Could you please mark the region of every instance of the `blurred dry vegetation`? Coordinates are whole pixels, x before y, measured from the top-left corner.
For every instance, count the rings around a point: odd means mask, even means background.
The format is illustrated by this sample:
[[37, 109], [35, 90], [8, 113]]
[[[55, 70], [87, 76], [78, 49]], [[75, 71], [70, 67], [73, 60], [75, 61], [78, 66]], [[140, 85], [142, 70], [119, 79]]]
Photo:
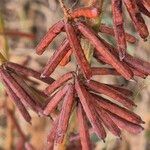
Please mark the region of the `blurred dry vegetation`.
[[[38, 42], [46, 32], [51, 25], [63, 16], [62, 12], [57, 1], [58, 0], [0, 0], [0, 10], [1, 20], [4, 21], [4, 26], [6, 31], [19, 31], [23, 32], [30, 33], [31, 37], [10, 36], [6, 36], [0, 35], [0, 50], [9, 49], [9, 54], [10, 60], [18, 63], [22, 63], [27, 58], [32, 58], [27, 65], [37, 70], [41, 70], [48, 58], [52, 55], [53, 51], [57, 46], [60, 42], [64, 35], [59, 36], [48, 49], [48, 50], [44, 55], [40, 56], [36, 56], [34, 49]], [[128, 83], [123, 80], [123, 78], [109, 77], [110, 78], [103, 77], [95, 77], [99, 80], [106, 83], [117, 83], [121, 85], [125, 85], [134, 91], [134, 95], [133, 99], [139, 105], [134, 111], [138, 113], [143, 119], [146, 122], [144, 126], [145, 130], [141, 134], [134, 136], [125, 132], [122, 133], [122, 140], [118, 139], [109, 133], [105, 143], [99, 141], [93, 134], [92, 139], [95, 143], [95, 149], [98, 150], [150, 150], [150, 81], [149, 77], [143, 80], [138, 78], [136, 78], [137, 83], [133, 82]], [[28, 125], [23, 120], [17, 110], [16, 115], [19, 123], [24, 131], [28, 134], [31, 139], [31, 142], [37, 150], [41, 150], [47, 145], [46, 141], [46, 137], [50, 129], [51, 123], [51, 119], [40, 118], [35, 114], [31, 111], [33, 117], [32, 122], [32, 126]], [[150, 37], [147, 43], [140, 39], [136, 33], [126, 10], [124, 8], [125, 14], [125, 21], [126, 31], [127, 31], [134, 35], [139, 39], [136, 45], [128, 44], [128, 52], [133, 55], [148, 61], [150, 60]], [[7, 119], [3, 110], [0, 110], [0, 150], [2, 149], [9, 150], [13, 149], [11, 145], [12, 143], [12, 137], [17, 136], [17, 134], [13, 132], [13, 126]], [[103, 13], [102, 22], [112, 26], [111, 9], [110, 4], [110, 0], [104, 2]], [[64, 68], [60, 67], [51, 75], [56, 79], [60, 74], [64, 74], [67, 70], [74, 69], [73, 61]], [[73, 142], [68, 149], [80, 149], [78, 142]], [[4, 95], [2, 95], [3, 88], [0, 83], [0, 102], [6, 99]], [[71, 8], [76, 1], [77, 0], [66, 0], [66, 4]], [[115, 44], [111, 36], [103, 35], [108, 40]], [[74, 7], [78, 7], [84, 3], [80, 0]], [[150, 32], [150, 20], [145, 17], [148, 26]], [[46, 86], [42, 84], [43, 85], [38, 85], [38, 89], [42, 89]], [[98, 65], [94, 59], [93, 61], [94, 65]], [[2, 29], [2, 22], [0, 25], [0, 32]], [[15, 144], [19, 141], [14, 141]]]

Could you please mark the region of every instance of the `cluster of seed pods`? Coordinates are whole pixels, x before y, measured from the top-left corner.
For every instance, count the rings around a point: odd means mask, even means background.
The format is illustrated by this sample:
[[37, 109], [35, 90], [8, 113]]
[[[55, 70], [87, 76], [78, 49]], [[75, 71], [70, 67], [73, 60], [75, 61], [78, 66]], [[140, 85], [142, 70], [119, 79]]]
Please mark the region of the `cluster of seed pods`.
[[[42, 108], [43, 106], [42, 102], [39, 101], [39, 96], [35, 94], [36, 92], [40, 93], [41, 96], [45, 98], [46, 97], [48, 97], [42, 92], [38, 91], [34, 91], [24, 80], [26, 78], [28, 82], [28, 77], [32, 77], [36, 79], [40, 80], [48, 84], [50, 84], [55, 80], [49, 77], [44, 79], [41, 79], [40, 77], [40, 73], [29, 68], [23, 67], [25, 66], [19, 65], [11, 62], [7, 62], [1, 66], [0, 69], [0, 78], [5, 87], [6, 91], [6, 93], [10, 96], [14, 103], [15, 104], [25, 120], [30, 123], [31, 123], [31, 117], [27, 110], [27, 108], [31, 108], [34, 111], [40, 115], [42, 115], [43, 111]], [[29, 80], [29, 82], [32, 82], [32, 80]]]
[[[122, 7], [121, 9], [122, 1], [120, 0], [112, 0], [113, 13], [114, 17], [114, 29], [103, 24], [99, 27], [99, 32], [106, 33], [110, 35], [115, 35], [117, 42], [117, 49], [108, 43], [101, 37], [88, 25], [84, 21], [80, 19], [81, 17], [92, 18], [98, 17], [100, 12], [97, 8], [89, 7], [76, 9], [75, 11], [71, 12], [68, 19], [59, 21], [53, 25], [42, 39], [36, 48], [37, 55], [42, 55], [48, 46], [60, 32], [66, 32], [66, 38], [50, 58], [41, 74], [41, 78], [49, 77], [54, 71], [58, 65], [64, 66], [70, 61], [72, 53], [74, 54], [78, 64], [79, 70], [76, 72], [72, 71], [65, 74], [48, 86], [45, 90], [45, 94], [49, 96], [49, 97], [43, 110], [43, 114], [48, 116], [57, 109], [59, 103], [63, 99], [63, 103], [58, 117], [54, 122], [51, 130], [48, 136], [48, 140], [52, 147], [56, 144], [63, 143], [64, 138], [67, 131], [70, 116], [73, 110], [76, 109], [79, 126], [79, 136], [81, 141], [82, 149], [91, 149], [90, 136], [88, 122], [91, 124], [93, 132], [95, 132], [100, 139], [105, 140], [106, 132], [104, 126], [115, 135], [119, 137], [121, 136], [121, 129], [125, 129], [129, 132], [136, 134], [143, 130], [141, 124], [144, 123], [140, 117], [132, 112], [131, 109], [137, 105], [129, 98], [133, 95], [130, 90], [117, 86], [100, 83], [91, 79], [92, 76], [97, 75], [109, 75], [122, 76], [127, 80], [133, 79], [134, 76], [138, 76], [145, 79], [150, 73], [150, 63], [144, 61], [127, 54], [126, 49], [126, 42], [135, 43], [137, 39], [128, 33], [124, 32], [122, 13]], [[134, 9], [130, 6], [137, 4], [129, 0], [128, 1], [124, 0], [125, 5], [132, 12], [133, 10], [135, 14], [131, 14], [132, 19], [136, 27], [142, 38], [146, 38], [148, 35], [148, 30], [141, 16], [142, 15], [135, 16], [139, 14], [136, 7]], [[80, 39], [88, 39], [94, 48], [93, 56], [101, 63], [108, 64], [113, 68], [100, 67], [91, 67], [85, 55], [86, 50], [83, 50]], [[119, 105], [102, 97], [101, 94], [105, 95], [110, 98], [121, 104]], [[138, 24], [140, 23], [140, 28]]]
[[[44, 108], [43, 114], [48, 115], [55, 111], [59, 104], [63, 99], [63, 103], [61, 108], [60, 113], [56, 120], [55, 120], [52, 128], [48, 136], [48, 142], [54, 144], [58, 144], [62, 143], [68, 128], [70, 116], [74, 109], [77, 111], [78, 125], [78, 129], [81, 142], [83, 149], [91, 149], [90, 137], [89, 132], [88, 122], [90, 122], [92, 129], [100, 139], [105, 140], [106, 134], [106, 130], [105, 132], [104, 126], [112, 133], [116, 136], [121, 137], [121, 129], [127, 130], [129, 132], [136, 134], [144, 130], [140, 124], [144, 123], [140, 117], [134, 113], [129, 110], [136, 106], [134, 102], [128, 97], [131, 97], [133, 93], [129, 90], [124, 88], [113, 85], [104, 84], [93, 80], [87, 81], [82, 75], [78, 75], [74, 72], [68, 72], [59, 78], [50, 85], [45, 89], [45, 94], [52, 96], [47, 99], [47, 104]], [[121, 104], [121, 106], [107, 99], [103, 98], [100, 94], [105, 95], [113, 99]]]
[[[77, 113], [76, 112], [79, 125], [78, 129], [82, 147], [83, 150], [91, 149], [89, 126], [89, 121], [92, 129], [100, 139], [105, 140], [106, 134], [104, 126], [112, 133], [121, 138], [121, 129], [127, 130], [129, 132], [136, 134], [143, 130], [141, 124], [144, 123], [140, 117], [130, 110], [137, 105], [131, 100], [132, 91], [115, 85], [111, 85], [98, 82], [91, 79], [93, 75], [110, 75], [121, 76], [128, 80], [133, 79], [134, 76], [138, 76], [145, 79], [150, 73], [150, 63], [144, 61], [129, 55], [126, 51], [126, 42], [135, 43], [137, 39], [135, 37], [124, 31], [122, 12], [122, 1], [123, 1], [130, 15], [135, 27], [139, 34], [145, 40], [149, 34], [143, 18], [142, 18], [141, 13], [150, 17], [150, 5], [148, 0], [112, 0], [112, 9], [113, 13], [114, 27], [112, 28], [104, 24], [99, 27], [99, 32], [115, 36], [117, 44], [117, 49], [107, 42], [94, 31], [91, 26], [80, 18], [96, 18], [100, 15], [100, 11], [97, 7], [91, 6], [89, 7], [79, 8], [69, 13], [69, 17], [58, 22], [53, 25], [42, 39], [36, 48], [36, 52], [38, 55], [42, 55], [48, 46], [59, 33], [63, 32], [67, 33], [65, 38], [49, 60], [41, 73], [11, 62], [4, 63], [0, 68], [0, 78], [4, 85], [7, 93], [12, 99], [26, 121], [30, 123], [31, 121], [31, 117], [27, 110], [28, 107], [40, 115], [48, 116], [57, 109], [59, 103], [63, 100], [63, 102], [60, 113], [54, 122], [51, 130], [48, 136], [49, 143], [52, 143], [52, 147], [56, 144], [63, 143], [64, 138], [68, 128], [69, 120], [73, 110], [76, 109]], [[72, 71], [65, 74], [56, 80], [56, 81], [52, 78], [50, 76], [55, 70], [58, 65], [65, 66], [71, 59], [71, 54], [74, 54], [78, 65], [77, 72]], [[94, 48], [93, 57], [97, 59], [99, 62], [110, 65], [112, 67], [92, 67], [85, 56], [86, 50], [83, 50], [80, 40], [85, 39], [89, 41]], [[50, 85], [43, 92], [39, 91], [37, 92], [47, 100], [43, 102], [39, 101], [39, 96], [34, 93], [29, 85], [23, 80], [31, 80], [27, 77], [32, 77]], [[102, 94], [112, 99], [118, 103], [113, 102], [103, 97]]]

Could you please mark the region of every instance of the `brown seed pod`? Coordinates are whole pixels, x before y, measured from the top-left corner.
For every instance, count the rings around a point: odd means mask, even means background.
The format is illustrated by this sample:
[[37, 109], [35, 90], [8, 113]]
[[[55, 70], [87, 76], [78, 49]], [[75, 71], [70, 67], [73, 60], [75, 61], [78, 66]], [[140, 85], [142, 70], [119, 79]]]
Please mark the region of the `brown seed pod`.
[[55, 52], [53, 55], [48, 61], [45, 67], [44, 68], [44, 69], [41, 75], [42, 79], [44, 77], [47, 77], [51, 75], [61, 61], [65, 56], [69, 50], [70, 49], [68, 40], [64, 40], [57, 50]]
[[71, 83], [68, 87], [68, 90], [64, 98], [64, 101], [62, 107], [61, 113], [60, 113], [58, 125], [55, 138], [55, 143], [62, 143], [68, 127], [69, 121], [69, 120], [71, 113], [73, 105], [74, 99], [74, 87]]
[[141, 133], [139, 132], [143, 131], [143, 127], [137, 124], [132, 123], [124, 119], [123, 119], [120, 117], [116, 115], [111, 113], [112, 112], [108, 112], [108, 113], [112, 119], [116, 124], [118, 126], [120, 126], [118, 127], [126, 130], [131, 133], [136, 134]]
[[125, 96], [129, 96], [128, 97], [133, 95], [133, 92], [131, 90], [125, 89], [125, 88], [114, 85], [106, 84], [107, 85], [111, 87], [115, 90], [119, 92]]
[[69, 23], [66, 23], [65, 26], [65, 28], [67, 35], [70, 45], [70, 46], [74, 53], [76, 57], [77, 61], [77, 62], [79, 65], [82, 72], [88, 80], [89, 79], [90, 79], [92, 75], [92, 74], [89, 63], [88, 62], [85, 56], [79, 41], [77, 37], [76, 31], [75, 33], [73, 26]]
[[122, 64], [123, 63], [119, 61], [109, 50], [104, 44], [96, 35], [93, 30], [92, 30], [82, 23], [81, 22], [77, 24], [78, 26], [78, 28], [85, 37], [92, 43], [95, 48], [109, 63], [110, 64], [115, 68], [117, 72], [118, 72], [124, 77], [128, 80], [130, 80], [133, 76], [132, 72]]
[[121, 135], [121, 131], [118, 127], [110, 117], [105, 111], [104, 109], [99, 107], [99, 108], [96, 109], [98, 114], [99, 114], [99, 116], [103, 123], [109, 131], [115, 135], [116, 136], [120, 137]]
[[137, 3], [138, 8], [140, 11], [141, 12], [145, 15], [149, 17], [150, 17], [150, 11], [147, 10], [143, 3], [144, 2], [140, 0], [136, 0], [136, 5]]
[[70, 49], [65, 56], [61, 61], [59, 64], [60, 66], [64, 66], [68, 64], [70, 62], [72, 53], [72, 50]]
[[99, 17], [100, 13], [101, 13], [99, 9], [95, 7], [91, 6], [90, 7], [86, 7], [78, 8], [72, 11], [71, 16], [73, 18], [85, 17], [88, 18], [94, 18]]
[[112, 68], [106, 68], [102, 67], [104, 68], [97, 67], [93, 67], [91, 68], [92, 70], [92, 75], [121, 75], [117, 72], [116, 71], [116, 70]]
[[73, 76], [73, 72], [69, 72], [63, 75], [51, 84], [46, 88], [44, 92], [48, 95], [48, 94], [52, 94], [54, 91], [60, 87], [66, 82], [72, 78], [73, 78], [74, 74]]
[[60, 90], [51, 98], [51, 97], [47, 99], [47, 104], [44, 109], [43, 113], [46, 115], [49, 115], [53, 110], [54, 112], [54, 110], [57, 106], [58, 103], [62, 100], [66, 93], [68, 89], [68, 85], [65, 86]]
[[147, 27], [143, 18], [141, 15], [141, 14], [136, 3], [136, 0], [123, 0], [124, 4], [125, 4], [128, 11], [132, 20], [137, 31], [141, 37], [142, 38], [145, 40], [148, 36], [149, 34]]
[[136, 106], [134, 102], [127, 97], [124, 96], [124, 95], [105, 84], [100, 83], [96, 81], [90, 80], [89, 82], [85, 83], [87, 87], [94, 91], [108, 96], [119, 102], [123, 105], [128, 108], [133, 108], [131, 107]]
[[136, 58], [128, 54], [127, 56], [126, 54], [126, 57], [124, 61], [130, 66], [145, 74], [149, 75], [150, 73], [150, 63], [139, 59], [140, 58]]
[[137, 124], [144, 123], [141, 118], [142, 117], [140, 117], [134, 113], [126, 109], [125, 108], [118, 105], [98, 95], [92, 93], [92, 95], [96, 101], [95, 102], [96, 107], [100, 107], [99, 106], [108, 111], [109, 111], [114, 114], [118, 115], [122, 118], [130, 122]]
[[20, 112], [25, 120], [29, 123], [31, 123], [31, 116], [30, 115], [21, 101], [9, 86], [4, 80], [3, 83], [5, 86], [6, 91], [9, 96], [14, 103], [17, 107]]
[[127, 46], [126, 43], [125, 33], [123, 23], [122, 8], [122, 0], [111, 0], [112, 2], [112, 8], [113, 16], [114, 28], [114, 32], [117, 44], [117, 48], [119, 55], [120, 60], [122, 60], [125, 56]]
[[[101, 24], [99, 30], [100, 32], [108, 34], [114, 36], [115, 35], [114, 30], [114, 29], [110, 27], [105, 25], [106, 24]], [[128, 33], [125, 33], [126, 41], [130, 42], [130, 43], [134, 44], [137, 40], [134, 36]]]
[[36, 48], [36, 52], [38, 55], [42, 55], [46, 48], [47, 46], [48, 48], [48, 46], [53, 40], [62, 30], [64, 26], [64, 21], [60, 21], [56, 23], [49, 29], [49, 30], [46, 35], [45, 35], [37, 46]]
[[77, 79], [75, 83], [75, 88], [77, 92], [77, 94], [79, 98], [85, 112], [94, 130], [98, 137], [104, 140], [106, 136], [106, 133], [104, 128], [99, 120], [95, 109], [90, 102], [90, 99], [92, 99], [92, 97], [89, 92], [85, 89], [84, 85]]
[[78, 125], [78, 129], [81, 143], [82, 147], [83, 150], [91, 150], [90, 136], [89, 133], [88, 127], [85, 116], [82, 106], [80, 103], [78, 103], [77, 110]]
[[40, 78], [41, 75], [42, 74], [30, 68], [25, 67], [21, 65], [11, 62], [7, 62], [6, 64], [5, 62], [5, 66], [9, 69], [11, 69], [16, 72], [24, 76], [24, 77], [28, 77], [29, 76], [34, 77], [34, 78], [42, 81], [48, 84], [51, 84], [54, 80], [54, 79], [50, 77]]
[[33, 92], [29, 86], [28, 86], [24, 80], [21, 80], [23, 79], [16, 74], [15, 73], [11, 73], [11, 75], [22, 88], [22, 90], [23, 88], [25, 92], [26, 90], [26, 92], [32, 100], [32, 102], [33, 100], [36, 106], [36, 110], [38, 113], [42, 113], [42, 105], [40, 101], [39, 100], [38, 94], [37, 96], [34, 92], [33, 94]]
[[37, 109], [36, 105], [32, 99], [30, 97], [24, 90], [17, 82], [7, 71], [3, 69], [3, 70], [0, 71], [0, 73], [3, 79], [8, 85], [12, 90], [13, 88], [13, 91], [19, 98], [23, 104], [27, 107], [29, 107], [36, 111]]

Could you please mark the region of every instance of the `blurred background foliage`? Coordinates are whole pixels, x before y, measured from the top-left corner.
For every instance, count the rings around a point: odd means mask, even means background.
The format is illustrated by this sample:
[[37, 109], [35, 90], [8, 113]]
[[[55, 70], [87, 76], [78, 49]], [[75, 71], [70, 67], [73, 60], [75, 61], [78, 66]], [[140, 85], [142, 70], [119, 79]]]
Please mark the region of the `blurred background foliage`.
[[[9, 60], [19, 63], [23, 63], [28, 57], [31, 61], [26, 65], [40, 71], [45, 64], [47, 60], [52, 54], [56, 47], [60, 44], [60, 41], [63, 37], [63, 33], [58, 37], [48, 49], [48, 51], [41, 56], [36, 55], [34, 49], [36, 45], [52, 24], [64, 16], [61, 10], [57, 0], [0, 0], [0, 51], [5, 57], [11, 59]], [[144, 126], [145, 130], [140, 134], [135, 136], [124, 132], [122, 134], [122, 140], [118, 139], [109, 133], [105, 143], [97, 139], [96, 135], [92, 135], [91, 137], [94, 143], [95, 150], [150, 150], [150, 81], [149, 77], [143, 80], [138, 78], [134, 79], [138, 82], [126, 82], [123, 78], [117, 77], [101, 77], [97, 76], [96, 79], [101, 81], [105, 83], [117, 83], [126, 86], [134, 91], [134, 95], [133, 99], [139, 105], [134, 111], [140, 115], [143, 119], [146, 122]], [[50, 129], [51, 125], [50, 119], [40, 118], [35, 114], [31, 111], [33, 118], [31, 126], [24, 122], [17, 110], [16, 115], [19, 123], [24, 131], [29, 135], [31, 142], [37, 150], [43, 150], [43, 147], [47, 146], [46, 137]], [[128, 44], [128, 53], [148, 61], [150, 60], [150, 37], [146, 43], [138, 36], [132, 24], [129, 16], [125, 8], [124, 9], [125, 27], [126, 31], [134, 35], [138, 40], [136, 44]], [[6, 117], [3, 109], [0, 109], [0, 150], [8, 150], [15, 149], [15, 143], [19, 142], [14, 138], [18, 136], [13, 130], [13, 124], [10, 128], [9, 122]], [[111, 0], [104, 1], [102, 20], [102, 23], [112, 26]], [[73, 57], [72, 60], [65, 68], [59, 66], [56, 70], [52, 75], [55, 79], [60, 75], [75, 67], [73, 64], [75, 62]], [[72, 9], [72, 6], [77, 7], [81, 6], [87, 1], [83, 0], [79, 0], [77, 3], [76, 0], [66, 0], [66, 4]], [[10, 35], [5, 35], [1, 33], [4, 31], [23, 32], [28, 33], [28, 36]], [[81, 149], [78, 141], [71, 141], [68, 146], [68, 150], [72, 149]], [[0, 82], [0, 108], [1, 104], [6, 98], [3, 91], [3, 87]], [[107, 35], [101, 34], [104, 38], [108, 40], [110, 43], [115, 44], [115, 42], [113, 38]], [[147, 24], [150, 32], [150, 20], [144, 16]], [[39, 85], [33, 85], [40, 89], [44, 89], [45, 85], [37, 84]], [[100, 65], [93, 59], [93, 65]], [[9, 54], [7, 53], [9, 48]]]

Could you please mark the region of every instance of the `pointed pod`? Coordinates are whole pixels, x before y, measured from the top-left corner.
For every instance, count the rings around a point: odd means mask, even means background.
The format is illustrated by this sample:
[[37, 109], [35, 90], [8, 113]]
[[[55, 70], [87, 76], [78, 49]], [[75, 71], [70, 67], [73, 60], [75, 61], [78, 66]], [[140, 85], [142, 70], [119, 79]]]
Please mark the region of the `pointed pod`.
[[133, 101], [129, 99], [130, 98], [124, 96], [124, 95], [105, 84], [103, 84], [93, 80], [91, 80], [87, 83], [85, 83], [87, 87], [96, 92], [102, 94], [106, 95], [112, 98], [117, 101], [123, 105], [128, 108], [133, 108], [131, 107], [136, 106]]
[[145, 40], [148, 36], [149, 34], [147, 27], [143, 18], [140, 12], [136, 3], [136, 0], [123, 0], [124, 3], [129, 13], [135, 27], [137, 31], [141, 37], [142, 38]]
[[85, 56], [84, 52], [82, 48], [79, 40], [78, 39], [77, 34], [74, 29], [74, 27], [70, 24], [72, 23], [66, 23], [65, 26], [65, 28], [67, 35], [70, 45], [70, 46], [74, 53], [78, 64], [79, 64], [80, 68], [82, 72], [88, 80], [89, 79], [90, 79], [92, 75], [91, 69], [89, 64]]
[[87, 124], [85, 115], [82, 107], [81, 103], [78, 103], [77, 110], [78, 125], [78, 129], [80, 138], [81, 144], [83, 150], [91, 150], [90, 136], [89, 133], [88, 126]]
[[69, 87], [67, 84], [66, 86], [65, 86], [61, 89], [51, 98], [51, 97], [47, 99], [47, 104], [44, 109], [43, 113], [46, 115], [49, 115], [53, 110], [54, 112], [54, 110], [57, 106], [59, 102], [63, 99]]
[[103, 138], [101, 139], [104, 140], [106, 136], [106, 133], [104, 128], [101, 123], [99, 119], [96, 111], [94, 107], [90, 102], [90, 99], [93, 99], [91, 95], [86, 89], [79, 79], [76, 79], [75, 84], [75, 88], [77, 92], [77, 94], [79, 98], [85, 113], [91, 124], [93, 128], [93, 129], [99, 138]]
[[64, 84], [69, 80], [73, 78], [74, 74], [73, 76], [73, 72], [69, 72], [63, 75], [51, 84], [46, 88], [44, 92], [48, 95], [49, 94], [51, 94], [60, 87]]
[[110, 0], [112, 1], [112, 5], [113, 19], [114, 32], [117, 44], [117, 48], [119, 55], [120, 60], [122, 60], [125, 56], [127, 46], [126, 43], [125, 31], [124, 31], [122, 11], [122, 0]]
[[62, 20], [58, 22], [53, 25], [46, 34], [41, 40], [39, 44], [38, 44], [36, 48], [36, 52], [38, 55], [42, 55], [45, 50], [48, 46], [53, 40], [63, 29], [64, 25], [64, 20], [63, 22]]
[[80, 22], [77, 23], [78, 27], [78, 28], [83, 35], [88, 39], [90, 40], [88, 41], [92, 43], [92, 44], [98, 52], [100, 54], [110, 63], [108, 64], [111, 64], [116, 70], [118, 72], [124, 77], [128, 80], [130, 80], [133, 76], [132, 72], [122, 64], [117, 57], [113, 55], [105, 45], [92, 29], [88, 28], [87, 25], [84, 24]]
[[68, 88], [68, 90], [64, 98], [64, 99], [60, 115], [59, 116], [59, 120], [57, 129], [55, 139], [55, 143], [63, 143], [63, 141], [65, 134], [66, 134], [69, 123], [69, 118], [70, 118], [73, 105], [74, 99], [74, 85], [70, 84]]
[[64, 40], [58, 48], [51, 57], [48, 61], [45, 67], [44, 68], [44, 69], [41, 75], [41, 78], [49, 77], [54, 71], [61, 61], [65, 56], [70, 49], [69, 42], [67, 39], [65, 40]]
[[95, 102], [96, 107], [100, 107], [99, 106], [108, 111], [114, 114], [118, 115], [122, 118], [130, 122], [137, 124], [144, 123], [141, 118], [141, 117], [134, 113], [126, 109], [125, 108], [118, 105], [98, 95], [94, 94], [92, 94], [92, 95], [96, 101]]

